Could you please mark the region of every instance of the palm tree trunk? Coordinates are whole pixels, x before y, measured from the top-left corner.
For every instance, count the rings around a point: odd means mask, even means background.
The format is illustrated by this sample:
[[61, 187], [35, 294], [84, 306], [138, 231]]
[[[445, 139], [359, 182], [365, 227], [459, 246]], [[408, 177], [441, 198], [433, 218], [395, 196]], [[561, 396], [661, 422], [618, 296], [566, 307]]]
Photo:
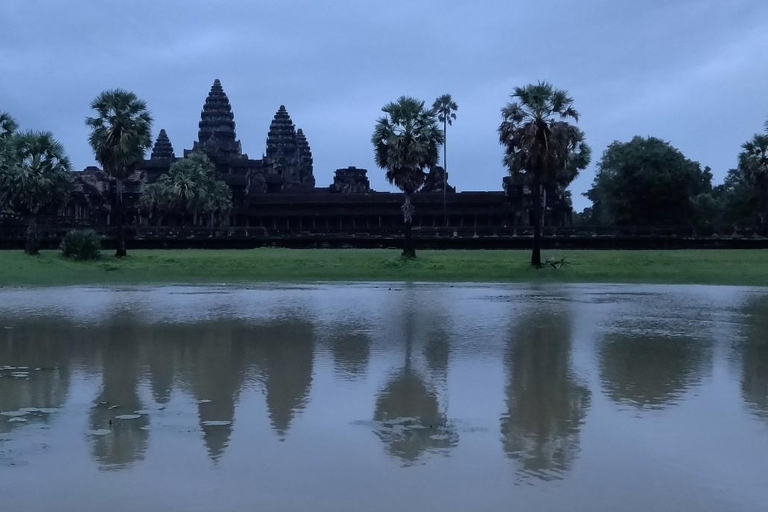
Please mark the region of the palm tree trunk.
[[534, 235], [533, 246], [531, 260], [531, 265], [537, 268], [541, 268], [541, 208], [542, 204], [541, 197], [541, 179], [540, 172], [535, 172], [534, 175], [532, 197], [532, 204]]
[[25, 253], [29, 255], [39, 255], [38, 246], [38, 231], [37, 216], [33, 214], [29, 217], [27, 226], [25, 248]]
[[412, 232], [413, 207], [410, 193], [405, 193], [405, 201], [402, 207], [404, 221], [405, 225], [404, 236], [404, 243], [402, 256], [406, 258], [416, 258], [416, 253], [414, 245], [413, 247]]
[[127, 256], [125, 236], [125, 224], [123, 200], [123, 183], [122, 179], [117, 179], [116, 184], [117, 190], [115, 206], [116, 230], [116, 251], [115, 256], [119, 258]]
[[447, 206], [447, 116], [444, 120], [444, 140], [443, 145], [444, 155], [443, 162], [444, 174], [443, 179], [444, 183], [443, 190], [443, 201], [444, 219], [446, 227], [448, 227]]

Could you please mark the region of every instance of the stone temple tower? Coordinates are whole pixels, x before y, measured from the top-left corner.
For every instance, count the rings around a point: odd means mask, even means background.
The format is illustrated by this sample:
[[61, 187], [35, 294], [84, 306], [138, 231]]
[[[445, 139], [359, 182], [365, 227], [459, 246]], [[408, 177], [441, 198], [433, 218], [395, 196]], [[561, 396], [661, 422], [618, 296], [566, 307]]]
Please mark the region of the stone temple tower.
[[302, 129], [298, 129], [296, 136], [299, 155], [299, 170], [301, 186], [305, 188], [315, 188], [315, 179], [313, 175], [313, 158], [311, 150], [306, 137]]
[[213, 159], [224, 157], [236, 157], [242, 154], [241, 144], [236, 138], [234, 115], [229, 100], [222, 87], [220, 81], [216, 79], [204, 104], [199, 125], [198, 140], [194, 145], [195, 150], [200, 149]]
[[161, 129], [152, 150], [150, 159], [154, 161], [158, 160], [173, 161], [174, 159], [174, 150], [165, 130]]
[[271, 122], [268, 134], [265, 160], [272, 165], [271, 172], [282, 177], [284, 188], [307, 187], [314, 187], [314, 180], [312, 166], [312, 155], [306, 138], [301, 130], [297, 131], [285, 107], [282, 104]]

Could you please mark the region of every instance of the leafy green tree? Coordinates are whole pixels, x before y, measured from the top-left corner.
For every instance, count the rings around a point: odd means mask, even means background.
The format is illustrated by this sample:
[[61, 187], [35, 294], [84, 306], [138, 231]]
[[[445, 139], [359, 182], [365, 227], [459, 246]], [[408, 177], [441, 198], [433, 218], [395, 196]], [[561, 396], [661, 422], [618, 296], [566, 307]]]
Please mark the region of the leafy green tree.
[[69, 194], [71, 180], [70, 163], [61, 144], [55, 140], [50, 132], [28, 132], [14, 135], [11, 143], [14, 160], [0, 168], [0, 205], [25, 218], [27, 222], [25, 253], [32, 255], [38, 254], [38, 216], [43, 212], [57, 207], [65, 202]]
[[516, 88], [511, 96], [513, 100], [502, 109], [502, 120], [499, 130], [500, 141], [505, 147], [505, 162], [512, 178], [521, 179], [531, 187], [534, 236], [531, 264], [536, 267], [541, 267], [541, 227], [544, 196], [543, 191], [559, 187], [563, 190], [589, 163], [591, 152], [584, 140], [584, 133], [568, 121], [578, 122], [579, 115], [573, 106], [573, 100], [566, 91], [555, 89], [550, 83], [541, 82]]
[[103, 91], [91, 104], [96, 116], [86, 118], [86, 123], [91, 129], [89, 140], [97, 161], [102, 165], [103, 169], [116, 183], [115, 219], [117, 228], [117, 257], [126, 257], [125, 225], [123, 197], [123, 182], [137, 167], [144, 159], [145, 151], [152, 145], [151, 136], [152, 118], [145, 102], [137, 97], [134, 93], [120, 89]]
[[396, 101], [388, 104], [381, 109], [386, 115], [378, 119], [371, 139], [375, 149], [376, 164], [386, 171], [386, 178], [406, 195], [402, 208], [405, 230], [403, 257], [413, 258], [417, 255], [412, 240], [412, 224], [413, 214], [412, 195], [418, 191], [425, 179], [424, 169], [437, 164], [439, 147], [444, 141], [444, 134], [438, 127], [434, 111], [425, 108], [424, 102], [411, 97], [402, 96]]
[[432, 109], [435, 113], [439, 122], [443, 123], [443, 134], [444, 138], [443, 149], [443, 167], [444, 171], [443, 182], [443, 206], [446, 225], [447, 225], [447, 183], [448, 179], [447, 166], [447, 126], [452, 125], [452, 121], [456, 119], [456, 113], [458, 106], [450, 94], [443, 94], [437, 98], [433, 104]]
[[193, 215], [193, 224], [197, 225], [201, 215], [208, 214], [210, 227], [214, 227], [217, 217], [221, 222], [229, 213], [232, 207], [230, 187], [224, 182], [217, 179], [213, 163], [202, 153], [194, 152], [174, 163], [167, 172], [160, 176], [157, 181], [144, 187], [141, 203], [145, 210], [165, 213], [182, 212], [182, 222], [187, 215]]
[[598, 164], [598, 170], [592, 187], [586, 194], [594, 203], [594, 215], [600, 223], [613, 225], [668, 226], [692, 225], [696, 223], [696, 197], [712, 191], [711, 183], [712, 175], [709, 168], [702, 169], [699, 163], [688, 159], [677, 149], [667, 142], [657, 138], [636, 136], [629, 142], [614, 142], [609, 145]]

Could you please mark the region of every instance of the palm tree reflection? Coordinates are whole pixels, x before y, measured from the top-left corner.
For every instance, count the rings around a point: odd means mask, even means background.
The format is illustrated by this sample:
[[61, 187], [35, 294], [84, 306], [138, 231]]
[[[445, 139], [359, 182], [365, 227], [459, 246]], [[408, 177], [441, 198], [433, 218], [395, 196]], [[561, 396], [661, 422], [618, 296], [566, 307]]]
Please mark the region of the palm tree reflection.
[[[414, 344], [424, 340], [417, 333], [416, 312], [414, 306], [414, 290], [411, 289], [407, 300], [403, 301], [404, 309], [402, 313], [402, 336], [404, 340], [404, 363], [402, 369], [394, 373], [377, 397], [374, 414], [374, 432], [387, 446], [388, 452], [408, 465], [414, 464], [427, 452], [446, 452], [458, 444], [458, 433], [441, 410], [437, 393], [416, 368], [413, 354]], [[444, 366], [439, 360], [435, 363], [438, 368]]]
[[508, 381], [506, 390], [507, 412], [501, 419], [501, 428], [503, 448], [507, 456], [521, 463], [521, 475], [546, 480], [562, 478], [564, 472], [569, 470], [579, 451], [580, 430], [590, 404], [591, 393], [574, 375], [571, 362], [572, 337], [571, 328], [572, 323], [571, 312], [566, 301], [537, 301], [522, 311], [515, 320], [511, 331], [505, 359], [507, 367]]
[[139, 394], [141, 372], [140, 345], [137, 341], [143, 339], [146, 333], [143, 324], [126, 312], [115, 316], [102, 332], [104, 337], [95, 349], [101, 355], [102, 371], [102, 384], [100, 392], [90, 411], [91, 440], [94, 459], [105, 469], [122, 469], [142, 459], [147, 448], [149, 415], [136, 412], [144, 409]]

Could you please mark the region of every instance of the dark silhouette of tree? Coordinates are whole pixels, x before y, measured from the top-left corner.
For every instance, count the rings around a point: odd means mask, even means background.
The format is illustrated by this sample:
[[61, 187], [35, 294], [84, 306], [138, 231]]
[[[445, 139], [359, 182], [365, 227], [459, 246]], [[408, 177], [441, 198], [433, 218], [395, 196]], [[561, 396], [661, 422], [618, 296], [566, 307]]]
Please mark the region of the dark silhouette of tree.
[[86, 123], [91, 129], [89, 140], [97, 161], [101, 164], [105, 173], [116, 181], [115, 217], [117, 228], [117, 257], [126, 257], [125, 226], [123, 195], [123, 182], [143, 160], [146, 150], [152, 146], [151, 134], [152, 118], [145, 102], [131, 92], [119, 89], [103, 91], [91, 104], [96, 116], [86, 118]]
[[8, 143], [11, 147], [5, 150], [12, 155], [5, 165], [0, 166], [0, 209], [4, 208], [12, 211], [25, 218], [27, 225], [25, 252], [30, 255], [38, 255], [38, 216], [45, 211], [54, 209], [66, 202], [71, 185], [70, 163], [61, 144], [55, 140], [50, 132], [30, 132], [12, 135]]
[[425, 169], [437, 164], [439, 145], [443, 143], [443, 134], [437, 125], [435, 113], [425, 108], [423, 101], [403, 96], [396, 101], [388, 104], [381, 109], [386, 115], [378, 119], [371, 139], [375, 149], [375, 157], [377, 165], [386, 171], [386, 178], [406, 195], [402, 208], [405, 230], [403, 257], [413, 258], [416, 254], [412, 241], [412, 226], [413, 214], [412, 195], [418, 191], [425, 179]]
[[446, 226], [448, 225], [447, 212], [447, 183], [448, 179], [447, 168], [447, 126], [452, 125], [452, 121], [456, 119], [456, 112], [459, 106], [453, 100], [451, 94], [443, 94], [436, 99], [432, 108], [436, 114], [439, 122], [443, 123], [443, 135], [444, 139], [443, 146], [443, 207]]
[[638, 137], [626, 143], [615, 141], [604, 152], [592, 187], [585, 195], [594, 202], [593, 215], [598, 223], [613, 225], [694, 225], [697, 220], [697, 205], [701, 196], [712, 192], [712, 174], [708, 167], [702, 170], [699, 163], [689, 160], [678, 150], [665, 141], [654, 137]]
[[545, 81], [516, 88], [511, 96], [513, 100], [502, 109], [502, 120], [499, 130], [500, 143], [505, 146], [505, 162], [512, 177], [521, 179], [531, 187], [534, 236], [531, 264], [536, 267], [541, 267], [541, 229], [543, 202], [543, 187], [557, 185], [564, 189], [590, 161], [590, 150], [584, 141], [584, 133], [568, 121], [578, 122], [579, 115], [566, 91], [556, 89]]
[[742, 150], [738, 158], [738, 166], [728, 172], [723, 185], [717, 188], [720, 193], [725, 219], [731, 223], [751, 226], [756, 225], [764, 226], [768, 221], [768, 122], [766, 122], [765, 133], [756, 135], [742, 146]]

